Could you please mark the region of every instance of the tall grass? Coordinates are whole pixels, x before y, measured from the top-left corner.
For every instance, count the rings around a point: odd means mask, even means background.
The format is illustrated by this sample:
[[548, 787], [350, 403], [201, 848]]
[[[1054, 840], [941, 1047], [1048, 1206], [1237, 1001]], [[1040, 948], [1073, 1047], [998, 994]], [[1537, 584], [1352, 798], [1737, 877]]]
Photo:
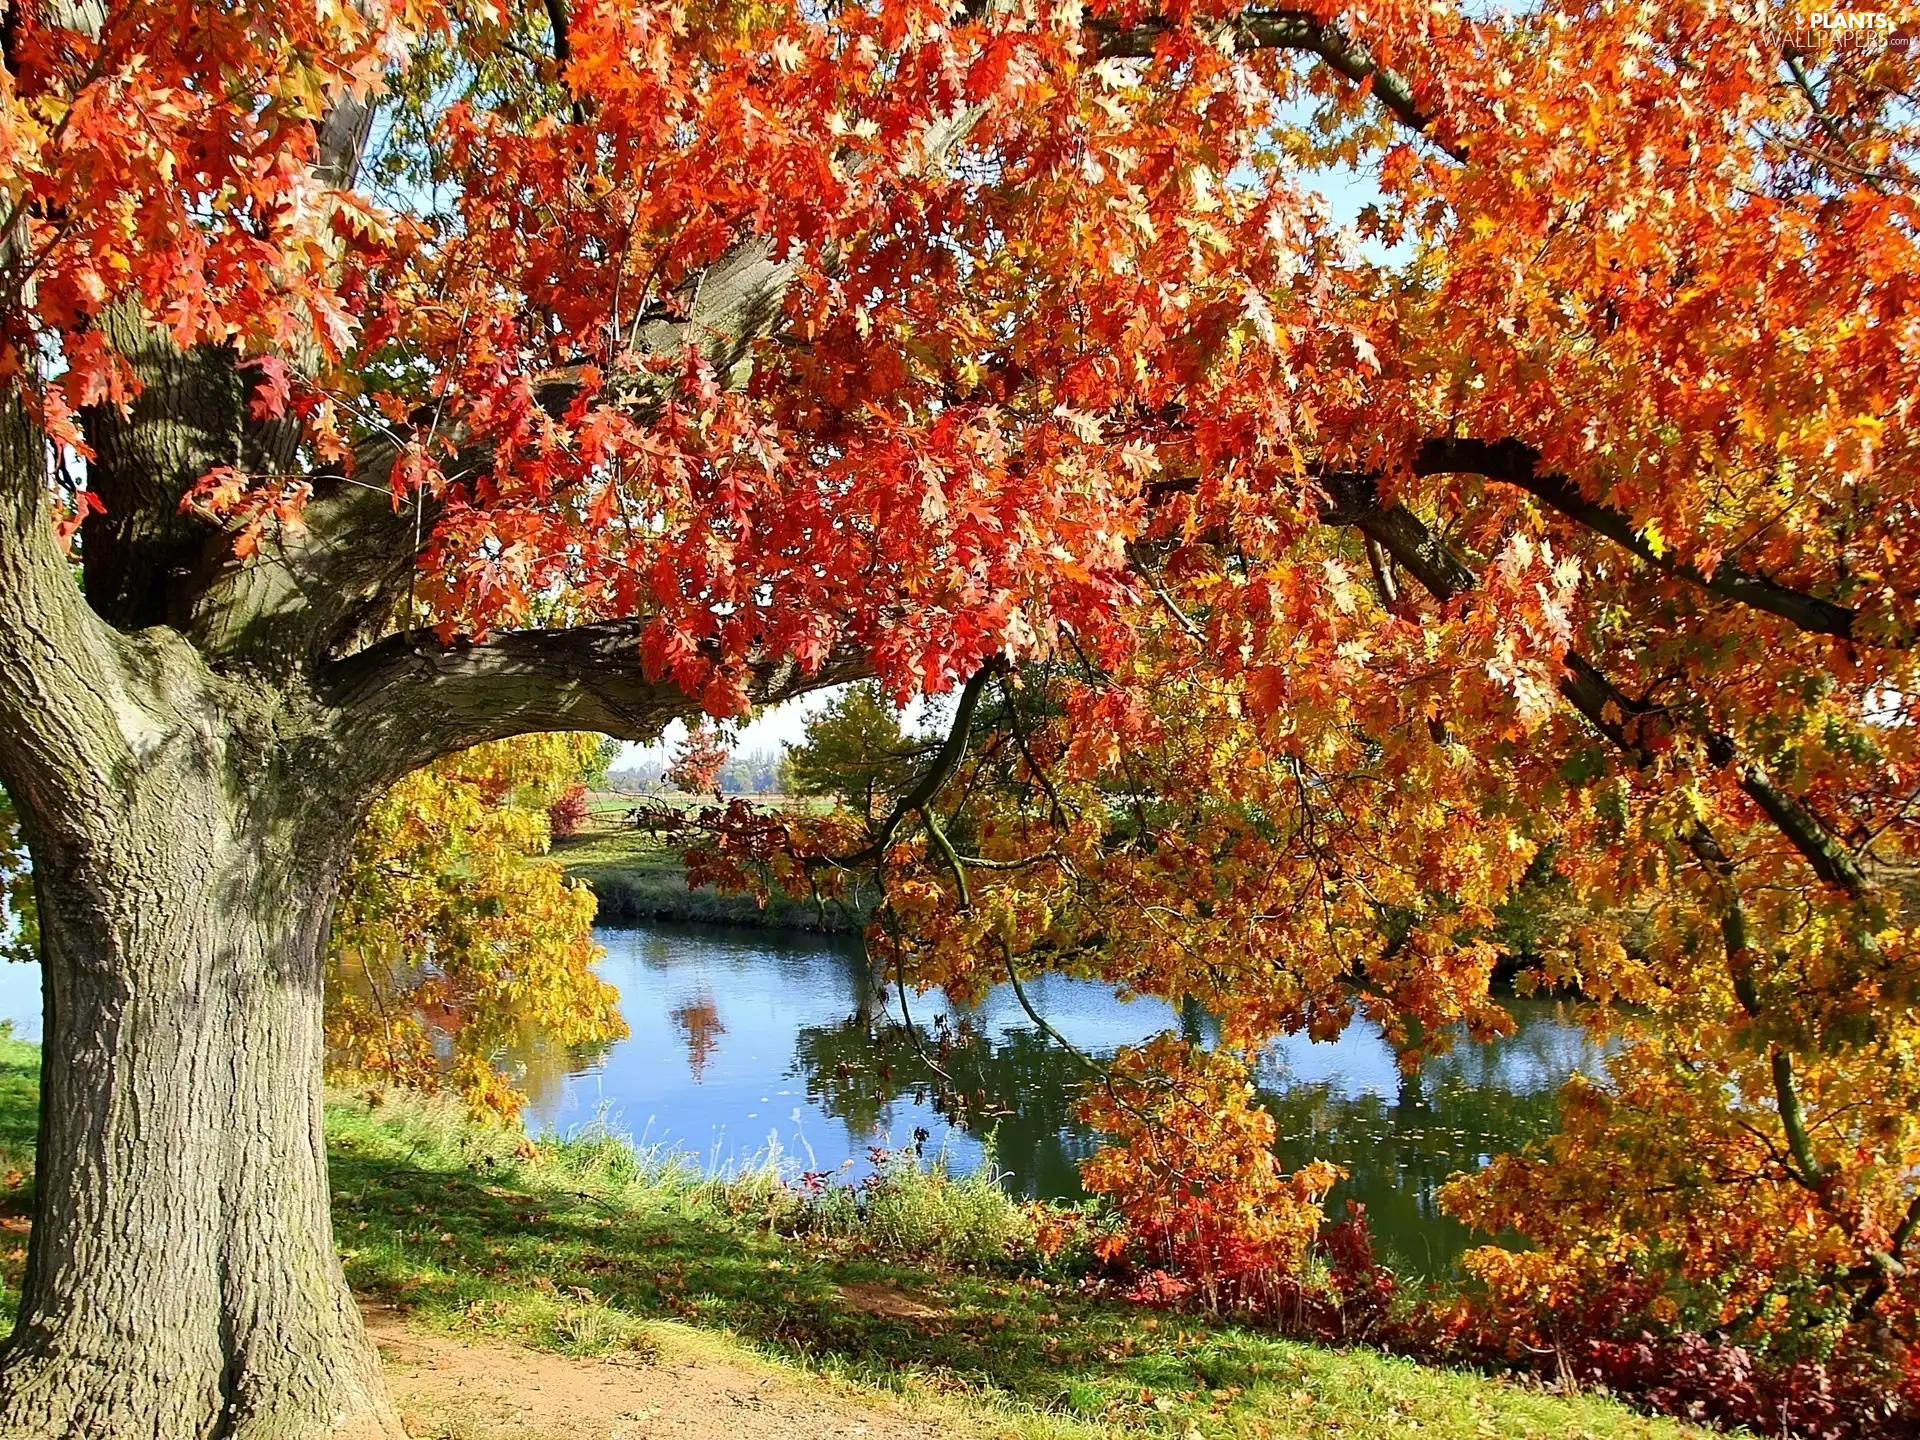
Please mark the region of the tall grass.
[[875, 1171], [861, 1185], [810, 1187], [802, 1190], [801, 1229], [838, 1239], [864, 1242], [878, 1252], [900, 1257], [986, 1267], [1038, 1258], [1033, 1209], [1014, 1200], [1005, 1188], [1003, 1174], [992, 1163], [991, 1151], [978, 1169], [955, 1176], [944, 1153], [925, 1160], [912, 1148], [875, 1152]]
[[568, 1135], [530, 1138], [513, 1129], [474, 1123], [458, 1100], [386, 1089], [361, 1096], [370, 1116], [414, 1157], [568, 1190], [590, 1190], [611, 1208], [636, 1211], [667, 1209], [690, 1218], [709, 1216], [790, 1236], [805, 1235], [916, 1263], [1038, 1271], [1060, 1268], [1057, 1252], [1040, 1247], [1036, 1208], [1011, 1196], [989, 1150], [979, 1168], [956, 1174], [945, 1152], [925, 1157], [914, 1147], [872, 1150], [872, 1171], [857, 1182], [805, 1171], [776, 1149], [741, 1164], [704, 1166], [682, 1149], [647, 1144], [621, 1131], [605, 1112]]

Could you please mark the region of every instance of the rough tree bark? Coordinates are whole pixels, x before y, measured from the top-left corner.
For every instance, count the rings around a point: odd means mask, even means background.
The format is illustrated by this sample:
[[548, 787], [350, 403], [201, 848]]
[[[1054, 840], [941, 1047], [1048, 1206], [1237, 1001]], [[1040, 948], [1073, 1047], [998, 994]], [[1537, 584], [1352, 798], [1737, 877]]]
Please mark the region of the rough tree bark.
[[175, 1438], [398, 1433], [332, 1245], [320, 1122], [321, 950], [354, 816], [376, 776], [330, 790], [338, 719], [251, 674], [219, 677], [173, 629], [118, 630], [89, 606], [53, 540], [40, 441], [14, 406], [0, 416], [0, 778], [16, 802], [34, 859], [45, 990], [42, 1115], [32, 1232], [21, 1312], [0, 1373], [0, 1434]]
[[43, 1105], [35, 1215], [19, 1323], [0, 1375], [0, 1419], [10, 1432], [64, 1436], [249, 1437], [397, 1432], [333, 1246], [322, 1132], [320, 1072], [323, 947], [351, 821], [277, 757], [233, 743], [214, 716], [199, 744], [179, 746], [130, 777], [142, 819], [97, 832], [85, 848], [35, 870], [45, 977]]
[[[196, 649], [170, 629], [121, 634], [90, 614], [57, 563], [34, 564], [18, 530], [0, 541], [0, 585], [37, 570], [0, 608], [0, 780], [16, 800], [33, 854], [46, 986], [43, 1103], [34, 1224], [18, 1328], [0, 1366], [0, 1434], [157, 1440], [398, 1434], [333, 1247], [321, 1122], [322, 976], [330, 908], [352, 835], [367, 806], [396, 776], [449, 748], [534, 728], [597, 728], [642, 737], [691, 707], [681, 695], [639, 676], [626, 626], [431, 652], [402, 639], [298, 682], [212, 672]], [[759, 689], [771, 699], [800, 677], [770, 668]]]

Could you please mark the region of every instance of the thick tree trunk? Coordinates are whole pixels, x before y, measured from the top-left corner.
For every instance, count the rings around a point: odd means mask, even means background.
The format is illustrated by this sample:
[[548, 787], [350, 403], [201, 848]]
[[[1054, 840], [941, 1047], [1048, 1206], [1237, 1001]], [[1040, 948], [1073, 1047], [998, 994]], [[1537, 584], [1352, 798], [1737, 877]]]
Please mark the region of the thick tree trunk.
[[136, 823], [119, 825], [93, 849], [56, 845], [35, 856], [46, 993], [42, 1112], [35, 1215], [19, 1322], [0, 1367], [0, 1436], [84, 1436], [94, 1440], [257, 1440], [399, 1434], [333, 1244], [322, 1128], [321, 1055], [323, 944], [351, 818], [309, 814], [323, 785], [222, 776], [215, 744], [134, 779]]

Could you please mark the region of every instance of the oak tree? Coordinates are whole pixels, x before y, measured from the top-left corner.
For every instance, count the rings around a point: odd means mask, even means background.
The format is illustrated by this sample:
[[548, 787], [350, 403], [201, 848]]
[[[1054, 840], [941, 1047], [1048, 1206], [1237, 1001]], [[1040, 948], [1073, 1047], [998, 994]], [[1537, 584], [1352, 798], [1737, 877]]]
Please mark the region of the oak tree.
[[[1235, 994], [1235, 1038], [1373, 1013], [1409, 1044], [1448, 1019], [1493, 1026], [1480, 921], [1550, 837], [1593, 891], [1668, 883], [1675, 943], [1634, 964], [1601, 928], [1552, 963], [1597, 993], [1684, 993], [1720, 1007], [1770, 1082], [1752, 1095], [1780, 1183], [1806, 1189], [1858, 1254], [1871, 1309], [1907, 1279], [1909, 1222], [1883, 1212], [1914, 1160], [1912, 1118], [1863, 1136], [1810, 1057], [1893, 1031], [1913, 993], [1905, 930], [1881, 870], [1912, 842], [1916, 325], [1912, 52], [1810, 44], [1771, 12], [1685, 0], [1534, 6], [1512, 17], [1444, 3], [804, 5], [558, 0], [531, 12], [442, 0], [180, 6], [137, 0], [12, 4], [1, 27], [0, 773], [31, 851], [48, 1004], [35, 1221], [16, 1334], [0, 1365], [0, 1433], [261, 1438], [396, 1428], [331, 1244], [319, 1107], [323, 950], [353, 836], [381, 793], [442, 754], [527, 732], [588, 729], [628, 739], [871, 674], [895, 697], [999, 683], [1003, 659], [1081, 667], [1048, 734], [1014, 733], [1025, 830], [975, 816], [964, 855], [931, 806], [964, 746], [946, 745], [860, 848], [884, 859], [909, 835], [939, 862], [895, 887], [936, 978], [963, 990], [1045, 953], [1162, 993]], [[1352, 226], [1333, 222], [1312, 173], [1363, 166], [1381, 193]], [[1882, 1185], [1830, 1184], [1864, 1144]]]

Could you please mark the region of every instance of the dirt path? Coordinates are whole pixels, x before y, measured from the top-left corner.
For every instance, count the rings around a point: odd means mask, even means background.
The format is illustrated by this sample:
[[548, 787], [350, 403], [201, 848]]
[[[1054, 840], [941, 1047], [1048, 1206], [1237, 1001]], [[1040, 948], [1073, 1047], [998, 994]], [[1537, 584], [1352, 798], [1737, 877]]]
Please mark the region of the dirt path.
[[393, 1311], [369, 1307], [366, 1316], [412, 1440], [955, 1440], [971, 1431], [952, 1428], [880, 1401], [862, 1403], [783, 1376], [777, 1370], [732, 1359], [696, 1339], [668, 1333], [657, 1356], [575, 1359], [486, 1340], [468, 1343], [405, 1326]]

